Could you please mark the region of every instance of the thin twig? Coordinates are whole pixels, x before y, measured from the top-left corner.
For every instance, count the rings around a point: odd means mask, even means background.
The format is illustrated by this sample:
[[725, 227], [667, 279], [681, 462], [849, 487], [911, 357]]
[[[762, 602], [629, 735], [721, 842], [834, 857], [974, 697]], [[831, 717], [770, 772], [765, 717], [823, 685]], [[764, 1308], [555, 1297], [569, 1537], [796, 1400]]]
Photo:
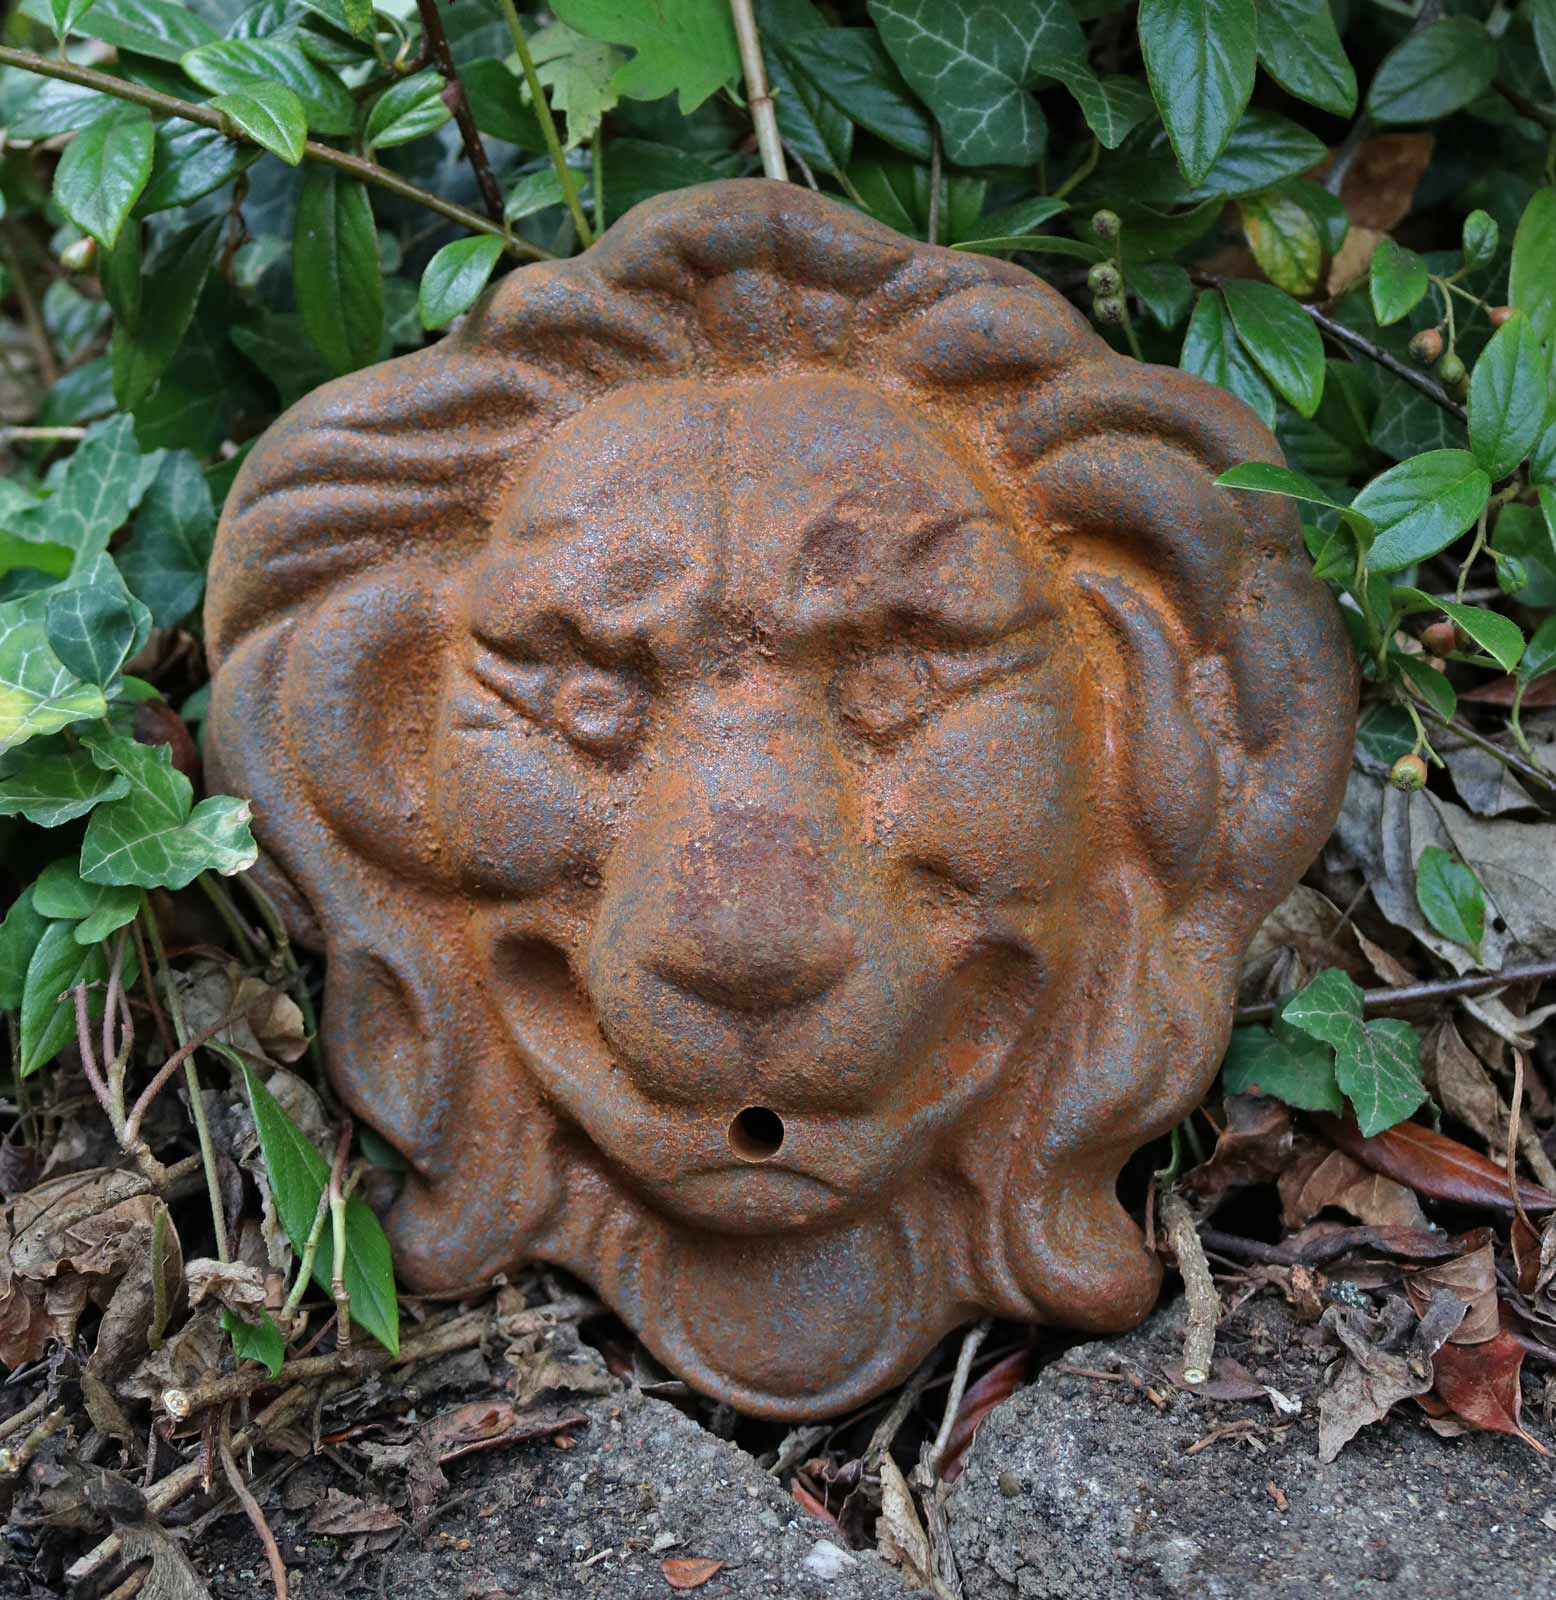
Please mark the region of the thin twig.
[[276, 1593], [276, 1600], [288, 1600], [288, 1577], [286, 1567], [267, 1519], [244, 1479], [232, 1452], [229, 1420], [224, 1412], [218, 1435], [218, 1453], [230, 1486], [248, 1518], [265, 1551]]
[[[39, 375], [45, 388], [50, 388], [60, 377], [60, 369], [37, 299], [8, 233], [0, 229], [0, 259], [8, 269], [11, 284], [17, 296], [34, 349]], [[17, 430], [7, 430], [13, 438], [19, 436]]]
[[0, 1477], [20, 1475], [41, 1446], [65, 1425], [70, 1411], [62, 1404], [49, 1412], [26, 1436], [16, 1448], [0, 1447]]
[[[238, 143], [257, 143], [237, 129], [230, 118], [207, 107], [91, 69], [6, 46], [0, 46], [0, 64], [87, 87], [121, 100], [146, 107], [155, 114], [169, 116], [217, 130]], [[304, 158], [332, 167], [352, 177], [420, 205], [474, 232], [499, 237], [508, 253], [532, 260], [551, 259], [551, 253], [515, 236], [487, 218], [419, 186], [377, 163], [310, 139], [304, 145]]]
[[312, 1279], [314, 1263], [323, 1232], [324, 1223], [329, 1214], [329, 1189], [327, 1185], [321, 1191], [314, 1219], [301, 1256], [295, 1280], [282, 1308], [281, 1316], [285, 1327], [289, 1329], [308, 1284]]
[[593, 235], [579, 199], [572, 172], [567, 163], [551, 110], [538, 76], [526, 36], [512, 0], [500, 0], [500, 6], [519, 60], [547, 149], [556, 172], [566, 207], [571, 217], [581, 245], [586, 248], [592, 243]]
[[783, 146], [778, 132], [774, 104], [769, 92], [758, 26], [750, 0], [729, 0], [746, 87], [746, 96], [764, 174], [767, 178], [786, 181], [788, 177]]
[[1164, 1234], [1173, 1251], [1184, 1286], [1187, 1305], [1187, 1325], [1184, 1350], [1184, 1380], [1192, 1386], [1209, 1380], [1213, 1364], [1215, 1331], [1220, 1312], [1220, 1300], [1187, 1203], [1175, 1188], [1167, 1187], [1159, 1198]]
[[351, 1304], [344, 1278], [346, 1255], [346, 1209], [349, 1190], [343, 1182], [344, 1171], [349, 1155], [353, 1132], [353, 1122], [350, 1116], [345, 1116], [340, 1131], [328, 1181], [329, 1206], [332, 1226], [332, 1296], [336, 1309], [337, 1331], [336, 1335], [337, 1353], [348, 1353], [351, 1345]]
[[1439, 725], [1448, 729], [1486, 753], [1491, 755], [1521, 777], [1548, 791], [1556, 793], [1556, 782], [1550, 775], [1511, 752], [1504, 750], [1466, 724], [1456, 719], [1445, 717], [1418, 695], [1420, 710]]
[[48, 1398], [47, 1389], [25, 1407], [0, 1422], [0, 1439], [8, 1438], [13, 1434], [32, 1425], [46, 1410]]
[[229, 1014], [179, 1047], [164, 1063], [137, 1099], [124, 1124], [124, 1139], [133, 1144], [138, 1139], [141, 1122], [170, 1078], [196, 1050], [207, 1044], [219, 1034], [243, 1018], [244, 1012], [240, 1009]]
[[926, 231], [928, 243], [934, 247], [939, 244], [939, 227], [942, 178], [942, 153], [940, 137], [937, 130], [932, 133], [930, 175], [930, 189]]
[[464, 91], [437, 8], [436, 0], [416, 0], [430, 57], [445, 82], [443, 101], [449, 107], [459, 131], [466, 156], [489, 214], [500, 225], [503, 221], [503, 201]]
[[933, 1479], [938, 1477], [941, 1460], [948, 1445], [963, 1399], [976, 1353], [992, 1327], [993, 1318], [985, 1317], [965, 1333], [945, 1402], [941, 1423], [925, 1461], [929, 1477]]
[[1537, 103], [1502, 81], [1495, 81], [1492, 86], [1520, 115], [1538, 124], [1546, 130], [1556, 131], [1556, 112]]
[[0, 449], [15, 443], [30, 442], [78, 442], [84, 438], [87, 430], [79, 426], [58, 426], [54, 427], [17, 425], [0, 428]]
[[[1479, 994], [1515, 983], [1556, 978], [1556, 960], [1504, 968], [1499, 971], [1449, 979], [1427, 981], [1402, 987], [1373, 989], [1362, 992], [1363, 1011], [1374, 1011], [1439, 999]], [[1239, 1024], [1273, 1019], [1284, 999], [1237, 1007], [1234, 1014]]]
[[881, 1461], [919, 1400], [938, 1362], [938, 1346], [900, 1389], [890, 1409], [877, 1425], [861, 1459], [865, 1473], [877, 1471]]

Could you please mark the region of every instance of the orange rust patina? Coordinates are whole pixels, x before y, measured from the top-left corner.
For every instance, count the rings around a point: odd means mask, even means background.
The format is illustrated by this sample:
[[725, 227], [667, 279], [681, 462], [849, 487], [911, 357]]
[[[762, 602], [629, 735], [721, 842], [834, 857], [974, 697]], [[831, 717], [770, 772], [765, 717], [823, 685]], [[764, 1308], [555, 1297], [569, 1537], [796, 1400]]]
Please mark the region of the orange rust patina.
[[295, 934], [328, 951], [325, 1044], [341, 1097], [404, 1153], [410, 1176], [389, 1224], [402, 1276], [424, 1290], [469, 1284], [533, 1258], [559, 1263], [591, 1281], [673, 1371], [742, 1409], [778, 1418], [839, 1412], [903, 1377], [947, 1330], [979, 1311], [1103, 1332], [1133, 1325], [1153, 1304], [1159, 1270], [1114, 1194], [1121, 1163], [1194, 1106], [1216, 1070], [1244, 943], [1320, 847], [1337, 812], [1350, 749], [1353, 669], [1334, 603], [1311, 576], [1290, 506], [1214, 487], [1221, 469], [1279, 452], [1243, 405], [1191, 377], [1117, 358], [1062, 299], [1015, 265], [919, 245], [794, 185], [742, 180], [640, 205], [580, 259], [518, 270], [444, 343], [327, 385], [277, 422], [245, 465], [222, 519], [206, 616], [215, 676], [209, 751], [222, 785], [255, 798], [255, 825]]

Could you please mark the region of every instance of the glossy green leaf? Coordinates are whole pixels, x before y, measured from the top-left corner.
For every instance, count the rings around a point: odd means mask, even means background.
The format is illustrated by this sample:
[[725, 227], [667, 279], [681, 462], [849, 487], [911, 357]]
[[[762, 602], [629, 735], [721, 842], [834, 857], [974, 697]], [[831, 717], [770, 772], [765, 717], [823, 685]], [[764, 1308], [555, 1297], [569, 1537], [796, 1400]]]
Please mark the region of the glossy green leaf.
[[[81, 984], [102, 985], [107, 977], [106, 961], [100, 944], [85, 949], [74, 940], [74, 924], [68, 921], [48, 922], [28, 962], [20, 1006], [18, 1050], [19, 1075], [27, 1078], [49, 1062], [78, 1031], [72, 991]], [[94, 1021], [101, 1017], [104, 996], [101, 987], [88, 991], [88, 1017]]]
[[1439, 20], [1419, 31], [1413, 31], [1385, 58], [1373, 79], [1367, 98], [1367, 109], [1377, 122], [1387, 124], [1422, 122], [1443, 117], [1468, 105], [1489, 87], [1496, 73], [1497, 47], [1481, 22], [1469, 16], [1451, 16]]
[[1550, 616], [1543, 621], [1531, 637], [1518, 666], [1517, 677], [1521, 683], [1528, 683], [1556, 669], [1556, 616]]
[[28, 887], [13, 901], [0, 924], [0, 1009], [16, 1011], [22, 1003], [28, 967], [48, 925], [48, 920], [36, 911], [32, 903], [32, 892]]
[[338, 76], [308, 57], [294, 38], [226, 39], [201, 46], [180, 58], [183, 70], [198, 84], [215, 95], [240, 94], [261, 95], [270, 85], [279, 84], [290, 90], [305, 107], [308, 126], [314, 133], [340, 137], [352, 132], [356, 108], [350, 91]]
[[267, 1312], [260, 1310], [258, 1322], [250, 1322], [224, 1307], [220, 1323], [231, 1339], [234, 1352], [240, 1361], [247, 1360], [264, 1365], [272, 1378], [279, 1375], [285, 1359], [285, 1340]]
[[513, 223], [552, 207], [566, 204], [559, 177], [554, 168], [548, 165], [522, 176], [509, 191], [504, 202], [504, 220]]
[[[97, 267], [99, 283], [111, 312], [115, 330], [132, 331], [139, 323], [144, 294], [143, 226], [132, 215], [123, 227], [113, 249], [98, 251]], [[49, 288], [69, 288], [64, 283], [57, 283]]]
[[174, 627], [199, 605], [215, 532], [216, 515], [208, 485], [195, 456], [185, 449], [167, 453], [135, 516], [129, 541], [118, 557], [121, 572], [133, 593], [148, 607], [158, 627]]
[[[1472, 453], [1494, 482], [1512, 474], [1528, 455], [1541, 432], [1550, 390], [1550, 366], [1529, 318], [1517, 314], [1495, 332], [1472, 368], [1467, 408]], [[1556, 273], [1556, 257], [1551, 268]]]
[[1009, 0], [995, 9], [979, 0], [869, 0], [868, 10], [904, 80], [931, 109], [940, 127], [947, 159], [960, 166], [1023, 165], [1042, 159], [1046, 146], [1046, 120], [1029, 87], [1035, 75], [1065, 61], [1085, 64], [1085, 40], [1066, 0]]
[[228, 876], [252, 866], [258, 853], [249, 829], [250, 803], [227, 796], [211, 796], [194, 806], [191, 782], [172, 765], [168, 746], [150, 747], [120, 736], [84, 740], [101, 766], [124, 776], [130, 784], [126, 797], [97, 806], [88, 822], [81, 850], [81, 876], [90, 883], [181, 889], [206, 869]]
[[0, 753], [39, 735], [55, 732], [81, 719], [105, 716], [107, 708], [101, 688], [81, 680], [61, 663], [48, 644], [46, 628], [48, 593], [34, 593], [0, 604]]
[[383, 278], [370, 200], [363, 185], [327, 167], [311, 165], [306, 172], [298, 204], [293, 250], [293, 268], [304, 325], [312, 342], [338, 374], [353, 371], [376, 358], [383, 332]]
[[1349, 116], [1356, 108], [1358, 90], [1356, 75], [1342, 45], [1327, 0], [1261, 0], [1258, 9], [1258, 57], [1267, 72], [1290, 94], [1339, 116]]
[[[93, 38], [116, 49], [175, 64], [186, 51], [215, 40], [217, 35], [196, 11], [176, 0], [96, 0], [90, 11], [90, 26], [83, 30]], [[53, 0], [24, 0], [20, 13], [46, 25], [51, 25]]]
[[450, 119], [451, 112], [442, 97], [444, 84], [439, 72], [430, 68], [392, 84], [374, 101], [364, 132], [364, 139], [370, 150], [404, 144], [435, 131]]
[[1334, 1050], [1292, 1028], [1282, 1028], [1280, 1035], [1264, 1027], [1246, 1027], [1233, 1030], [1222, 1066], [1223, 1086], [1227, 1093], [1263, 1093], [1300, 1109], [1340, 1114], [1345, 1108], [1336, 1080]]
[[1274, 395], [1259, 369], [1241, 344], [1226, 304], [1218, 290], [1201, 293], [1189, 322], [1180, 358], [1180, 367], [1229, 391], [1252, 407], [1268, 427], [1274, 425], [1276, 408]]
[[1538, 54], [1547, 80], [1552, 87], [1556, 89], [1556, 0], [1531, 0], [1530, 15]]
[[1520, 220], [1513, 240], [1509, 285], [1509, 302], [1524, 314], [1548, 352], [1556, 347], [1556, 271], [1551, 266], [1556, 260], [1556, 190], [1546, 186], [1533, 195]]
[[131, 887], [88, 884], [80, 878], [74, 860], [62, 859], [52, 863], [40, 874], [33, 887], [33, 908], [43, 916], [74, 923], [74, 940], [81, 945], [96, 944], [134, 919], [141, 904], [140, 891]]
[[77, 30], [77, 25], [85, 14], [91, 10], [97, 0], [49, 0], [51, 19], [56, 38], [62, 42]]
[[429, 329], [439, 328], [471, 306], [484, 288], [502, 252], [502, 241], [494, 236], [478, 235], [454, 241], [440, 249], [429, 261], [421, 280], [417, 307], [423, 326]]
[[1184, 178], [1165, 134], [1150, 142], [1142, 155], [1126, 149], [1120, 156], [1119, 187], [1134, 202], [1159, 206], [1224, 201], [1255, 193], [1302, 174], [1326, 157], [1325, 146], [1308, 130], [1277, 114], [1256, 107], [1250, 108], [1237, 124], [1219, 157], [1202, 177], [1194, 182]]
[[1390, 237], [1383, 237], [1374, 251], [1369, 268], [1369, 290], [1374, 316], [1380, 326], [1388, 326], [1406, 316], [1428, 293], [1430, 280], [1427, 264], [1417, 253], [1397, 244]]
[[987, 254], [998, 254], [1024, 251], [1033, 253], [1063, 255], [1094, 263], [1108, 259], [1108, 252], [1099, 246], [1063, 235], [1035, 234], [1031, 235], [997, 238], [983, 238], [958, 241], [952, 248], [963, 251]]
[[[329, 1180], [329, 1164], [304, 1135], [246, 1061], [242, 1066], [253, 1118], [278, 1217], [294, 1248], [301, 1254], [311, 1231], [321, 1196]], [[360, 1198], [353, 1198], [347, 1204], [344, 1284], [350, 1299], [352, 1318], [393, 1353], [399, 1350], [398, 1309], [389, 1244], [375, 1215]], [[322, 1247], [314, 1258], [313, 1281], [328, 1294], [332, 1275], [330, 1250]]]
[[85, 750], [41, 750], [31, 747], [14, 752], [0, 764], [0, 815], [21, 815], [40, 827], [56, 827], [86, 814], [100, 801], [118, 798], [128, 791], [128, 781], [116, 774], [102, 771]]
[[1414, 596], [1421, 604], [1421, 609], [1435, 609], [1450, 619], [1505, 670], [1511, 672], [1518, 663], [1524, 648], [1524, 637], [1518, 625], [1510, 619], [1483, 607], [1435, 598], [1417, 590], [1398, 590], [1395, 594]]
[[1135, 128], [1157, 117], [1157, 109], [1149, 91], [1135, 79], [1118, 75], [1098, 77], [1083, 58], [1044, 60], [1042, 73], [1063, 83], [1079, 106], [1090, 130], [1106, 150], [1117, 149]]
[[1424, 659], [1392, 650], [1388, 659], [1403, 677], [1409, 681], [1441, 716], [1451, 719], [1457, 711], [1457, 693], [1446, 675]]
[[1205, 177], [1226, 145], [1246, 107], [1252, 89], [1256, 67], [1257, 23], [1253, 0], [1142, 0], [1138, 15], [1138, 31], [1151, 88], [1184, 176], [1192, 183]]
[[114, 107], [113, 99], [97, 90], [59, 80], [39, 78], [30, 94], [14, 112], [7, 130], [8, 139], [23, 140], [45, 139], [84, 128], [97, 120]]
[[621, 138], [608, 142], [603, 163], [608, 220], [613, 221], [636, 204], [655, 195], [690, 185], [711, 181], [718, 174], [709, 164], [681, 149], [644, 140]]
[[1439, 846], [1427, 846], [1416, 863], [1415, 895], [1422, 914], [1439, 934], [1478, 953], [1484, 936], [1486, 907], [1482, 887], [1473, 872]]
[[1290, 468], [1269, 463], [1252, 462], [1236, 466], [1223, 473], [1215, 482], [1222, 487], [1284, 496], [1337, 511], [1365, 541], [1370, 541], [1375, 531], [1372, 520], [1342, 500], [1335, 498], [1303, 473]]
[[1177, 326], [1188, 313], [1193, 299], [1193, 286], [1187, 270], [1174, 262], [1147, 262], [1132, 268], [1129, 275], [1129, 288], [1162, 329], [1169, 330]]
[[1499, 224], [1484, 209], [1476, 209], [1466, 217], [1461, 234], [1462, 249], [1466, 264], [1472, 266], [1487, 266], [1496, 256], [1500, 235]]
[[255, 146], [234, 141], [217, 130], [169, 118], [156, 129], [152, 174], [135, 208], [135, 214], [145, 216], [190, 203], [234, 180], [260, 159], [262, 151]]
[[74, 571], [69, 580], [46, 591], [45, 633], [50, 648], [63, 665], [86, 683], [108, 687], [126, 659], [144, 644], [151, 627], [150, 611], [129, 592], [111, 556], [104, 552]]
[[121, 104], [75, 135], [67, 145], [55, 173], [53, 197], [69, 219], [106, 249], [112, 248], [125, 221], [150, 176], [152, 163], [154, 132], [150, 113], [141, 106]]
[[115, 399], [125, 410], [136, 411], [150, 395], [171, 362], [192, 321], [201, 294], [219, 253], [226, 224], [225, 218], [219, 216], [166, 236], [148, 269], [157, 291], [148, 297], [142, 317], [133, 329], [116, 324], [112, 345]]
[[496, 57], [482, 57], [460, 65], [460, 75], [467, 103], [479, 130], [484, 134], [532, 151], [544, 150], [544, 142], [534, 110], [523, 101], [519, 77]]
[[1474, 523], [1489, 500], [1491, 481], [1469, 452], [1461, 450], [1435, 450], [1411, 457], [1369, 482], [1355, 498], [1354, 507], [1371, 517], [1380, 532], [1369, 554], [1369, 567], [1379, 573], [1392, 572], [1441, 551]]
[[216, 97], [210, 103], [211, 109], [221, 112], [246, 136], [290, 165], [297, 166], [302, 160], [308, 132], [306, 107], [296, 92], [284, 84], [255, 78], [249, 81], [245, 87]]
[[553, 0], [550, 9], [565, 24], [588, 37], [631, 49], [635, 54], [616, 73], [612, 83], [616, 93], [631, 99], [654, 100], [676, 93], [681, 114], [687, 116], [719, 90], [739, 80], [740, 62], [729, 7], [723, 0], [656, 0], [648, 7], [635, 0]]
[[829, 28], [788, 38], [783, 47], [793, 67], [854, 122], [918, 161], [930, 161], [932, 145], [932, 124], [929, 116], [916, 101], [891, 60], [875, 30], [866, 28]]
[[795, 34], [815, 31], [826, 26], [826, 18], [807, 0], [758, 0], [756, 11], [780, 136], [786, 148], [818, 170], [834, 173], [846, 167], [852, 154], [854, 128], [851, 120], [802, 73], [792, 69], [784, 49], [784, 40]]
[[1318, 227], [1306, 209], [1278, 190], [1267, 190], [1238, 202], [1244, 233], [1257, 264], [1274, 285], [1292, 295], [1307, 295], [1317, 287], [1321, 279], [1324, 250]]
[[1301, 305], [1288, 294], [1268, 284], [1242, 279], [1229, 279], [1222, 289], [1239, 339], [1273, 385], [1303, 417], [1313, 415], [1321, 399], [1325, 375], [1323, 348], [1318, 330]]

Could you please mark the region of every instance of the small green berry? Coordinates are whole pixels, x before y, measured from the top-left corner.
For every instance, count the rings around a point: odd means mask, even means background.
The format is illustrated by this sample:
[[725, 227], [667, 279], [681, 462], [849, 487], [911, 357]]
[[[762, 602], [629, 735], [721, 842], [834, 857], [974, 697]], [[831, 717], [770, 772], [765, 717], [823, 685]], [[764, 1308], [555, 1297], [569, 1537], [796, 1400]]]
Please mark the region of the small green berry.
[[1117, 267], [1111, 263], [1104, 262], [1093, 265], [1088, 274], [1088, 286], [1095, 297], [1110, 297], [1119, 295], [1123, 285], [1123, 278]]
[[1444, 348], [1444, 339], [1440, 329], [1433, 327], [1418, 331], [1409, 342], [1408, 350], [1412, 359], [1422, 366], [1430, 366], [1441, 358]]
[[1094, 318], [1099, 324], [1107, 326], [1120, 326], [1125, 322], [1127, 313], [1123, 299], [1117, 296], [1104, 296], [1094, 300], [1092, 310]]
[[1462, 387], [1467, 379], [1467, 370], [1461, 358], [1455, 353], [1450, 351], [1442, 357], [1437, 366], [1437, 373], [1440, 380], [1445, 387], [1452, 390]]
[[1521, 559], [1512, 555], [1503, 555], [1497, 560], [1496, 571], [1497, 582], [1502, 591], [1511, 596], [1516, 595], [1526, 587], [1529, 581], [1528, 569]]
[[1390, 775], [1390, 781], [1395, 788], [1408, 793], [1420, 790], [1427, 781], [1428, 771], [1425, 761], [1418, 755], [1412, 753], [1400, 757], [1393, 765]]
[[1111, 242], [1117, 238], [1121, 229], [1121, 221], [1117, 213], [1108, 209], [1100, 209], [1092, 216], [1091, 226], [1094, 234], [1100, 241]]

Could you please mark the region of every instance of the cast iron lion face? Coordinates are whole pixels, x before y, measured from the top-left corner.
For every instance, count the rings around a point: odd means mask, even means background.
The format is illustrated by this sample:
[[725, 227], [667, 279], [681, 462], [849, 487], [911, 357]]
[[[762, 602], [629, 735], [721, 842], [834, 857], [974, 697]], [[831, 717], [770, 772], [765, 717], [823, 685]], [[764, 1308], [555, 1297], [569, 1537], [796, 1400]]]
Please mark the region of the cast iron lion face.
[[222, 524], [207, 619], [216, 673], [210, 745], [224, 782], [256, 798], [256, 824], [297, 933], [328, 948], [326, 1046], [341, 1095], [404, 1152], [412, 1175], [390, 1224], [402, 1273], [418, 1286], [452, 1288], [541, 1257], [593, 1281], [673, 1370], [741, 1408], [781, 1417], [839, 1411], [902, 1376], [950, 1326], [979, 1310], [1100, 1330], [1131, 1325], [1152, 1303], [1157, 1269], [1112, 1191], [1123, 1160], [1192, 1107], [1216, 1069], [1242, 946], [1328, 834], [1349, 758], [1351, 664], [1332, 602], [1308, 575], [1294, 519], [1281, 503], [1216, 490], [1213, 476], [1239, 459], [1276, 459], [1273, 442], [1239, 404], [1189, 378], [1117, 359], [1058, 298], [1018, 268], [916, 245], [798, 188], [763, 181], [717, 184], [640, 206], [582, 259], [509, 276], [453, 340], [328, 386], [278, 422], [245, 467]]

